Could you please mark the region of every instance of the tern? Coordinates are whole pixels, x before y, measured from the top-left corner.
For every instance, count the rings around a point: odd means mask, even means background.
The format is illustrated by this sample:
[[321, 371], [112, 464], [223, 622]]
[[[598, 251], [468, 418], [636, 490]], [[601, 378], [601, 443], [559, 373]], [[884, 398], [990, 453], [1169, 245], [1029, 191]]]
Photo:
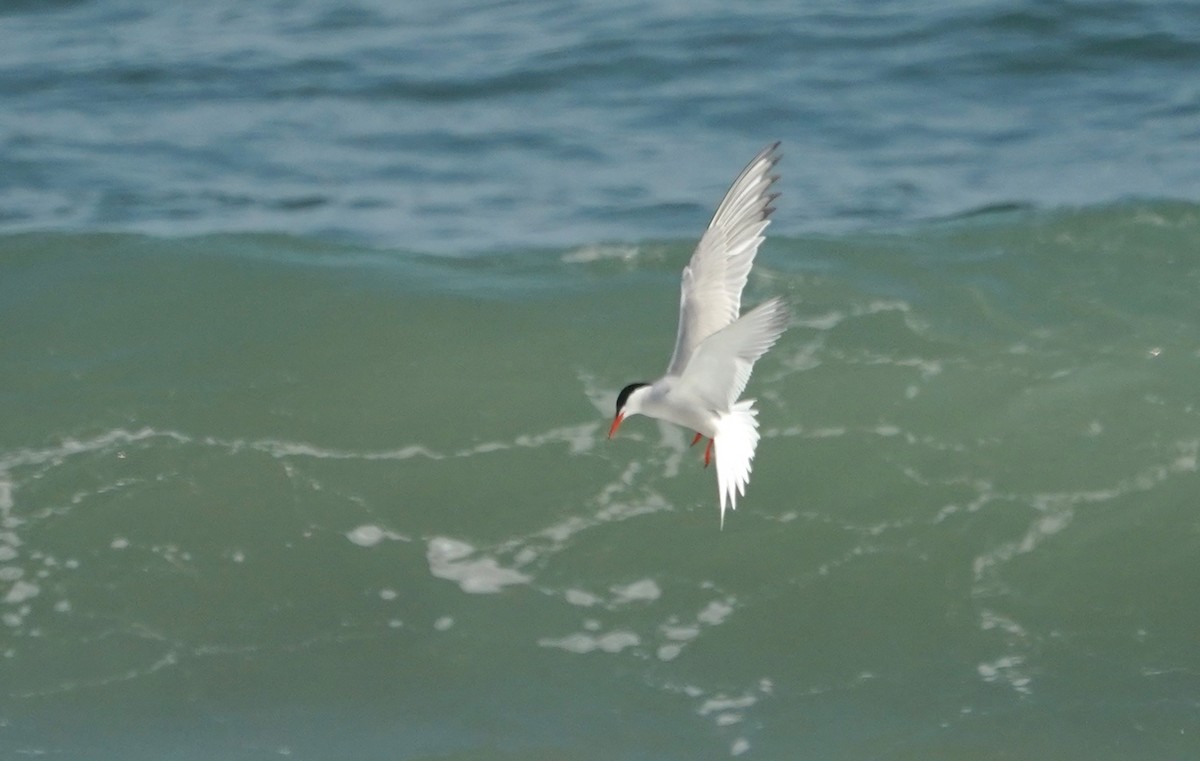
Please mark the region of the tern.
[[741, 315], [741, 296], [778, 194], [771, 190], [779, 176], [772, 173], [780, 157], [778, 141], [761, 151], [741, 172], [720, 203], [682, 275], [679, 325], [674, 350], [664, 376], [652, 382], [634, 382], [621, 389], [616, 401], [616, 413], [608, 434], [611, 440], [626, 417], [639, 414], [676, 424], [696, 432], [691, 444], [710, 439], [703, 455], [706, 468], [715, 453], [721, 520], [723, 526], [726, 505], [735, 510], [737, 496], [744, 496], [759, 438], [757, 415], [753, 399], [738, 401], [749, 380], [755, 362], [771, 348], [787, 328], [790, 315], [784, 299], [776, 297]]

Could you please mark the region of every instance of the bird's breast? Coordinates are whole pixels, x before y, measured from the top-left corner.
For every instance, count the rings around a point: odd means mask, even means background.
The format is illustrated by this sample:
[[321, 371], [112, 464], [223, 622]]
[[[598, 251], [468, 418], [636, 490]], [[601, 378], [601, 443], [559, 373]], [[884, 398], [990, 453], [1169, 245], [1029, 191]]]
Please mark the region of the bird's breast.
[[715, 435], [718, 413], [710, 408], [698, 397], [688, 394], [673, 383], [665, 383], [660, 387], [652, 389], [643, 407], [643, 414], [693, 430], [710, 438]]

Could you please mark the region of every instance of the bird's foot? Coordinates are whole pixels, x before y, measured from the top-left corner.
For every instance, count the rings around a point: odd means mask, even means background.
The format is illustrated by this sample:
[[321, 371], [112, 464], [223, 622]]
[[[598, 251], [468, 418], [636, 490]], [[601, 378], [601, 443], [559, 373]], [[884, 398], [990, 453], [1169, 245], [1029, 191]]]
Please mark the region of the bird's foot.
[[707, 468], [711, 462], [711, 458], [714, 440], [710, 438], [705, 451], [704, 460], [704, 467]]
[[690, 445], [688, 446], [693, 446], [700, 441], [704, 436], [700, 433], [696, 433]]

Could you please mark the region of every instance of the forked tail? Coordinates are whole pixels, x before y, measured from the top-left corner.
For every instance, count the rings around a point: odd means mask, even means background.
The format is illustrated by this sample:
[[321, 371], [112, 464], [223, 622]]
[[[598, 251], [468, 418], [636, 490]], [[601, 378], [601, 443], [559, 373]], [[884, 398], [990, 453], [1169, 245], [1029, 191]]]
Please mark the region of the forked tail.
[[731, 509], [736, 509], [736, 497], [744, 494], [751, 472], [751, 464], [760, 436], [758, 430], [757, 413], [752, 399], [735, 403], [730, 412], [722, 416], [718, 421], [713, 441], [715, 450], [722, 528], [727, 501]]

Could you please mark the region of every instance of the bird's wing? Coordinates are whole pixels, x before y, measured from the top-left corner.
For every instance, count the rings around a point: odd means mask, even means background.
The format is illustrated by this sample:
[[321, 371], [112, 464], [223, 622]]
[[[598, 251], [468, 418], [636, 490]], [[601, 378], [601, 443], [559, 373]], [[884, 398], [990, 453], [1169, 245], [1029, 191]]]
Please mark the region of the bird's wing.
[[785, 302], [780, 298], [774, 298], [760, 305], [732, 323], [709, 336], [699, 344], [680, 376], [679, 389], [697, 397], [711, 410], [729, 411], [743, 392], [752, 372], [754, 364], [777, 340], [787, 327], [790, 315]]
[[717, 209], [682, 275], [680, 319], [675, 348], [667, 371], [668, 375], [680, 375], [700, 343], [715, 332], [731, 324], [738, 318], [742, 293], [773, 209], [770, 204], [779, 195], [770, 191], [778, 177], [770, 173], [780, 158], [778, 141], [763, 150], [749, 163], [734, 182]]

